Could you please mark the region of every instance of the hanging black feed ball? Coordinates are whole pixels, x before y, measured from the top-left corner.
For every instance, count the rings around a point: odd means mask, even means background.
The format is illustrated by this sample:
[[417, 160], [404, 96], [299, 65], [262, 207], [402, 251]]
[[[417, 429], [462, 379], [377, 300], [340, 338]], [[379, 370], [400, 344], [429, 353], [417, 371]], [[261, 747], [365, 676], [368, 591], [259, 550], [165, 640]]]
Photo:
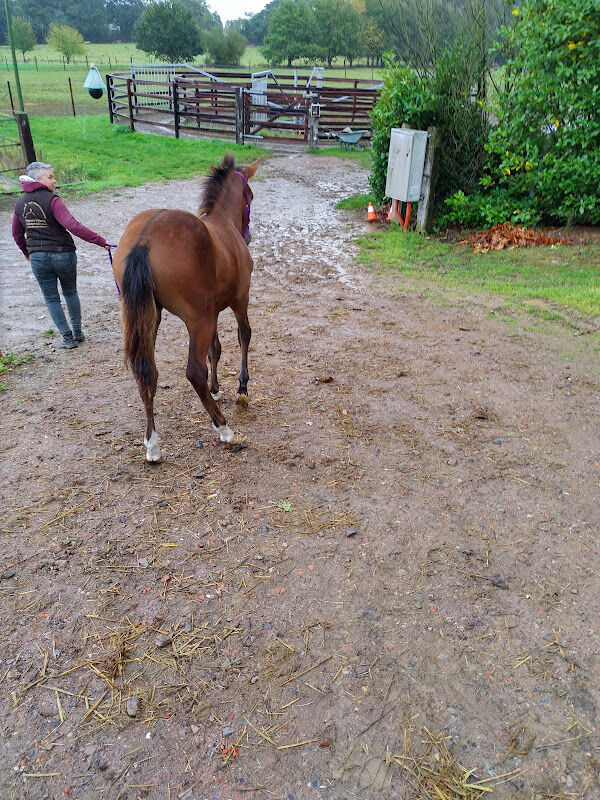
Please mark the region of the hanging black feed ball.
[[83, 85], [83, 87], [87, 89], [92, 98], [97, 99], [101, 98], [106, 87], [96, 66], [92, 64], [86, 79]]

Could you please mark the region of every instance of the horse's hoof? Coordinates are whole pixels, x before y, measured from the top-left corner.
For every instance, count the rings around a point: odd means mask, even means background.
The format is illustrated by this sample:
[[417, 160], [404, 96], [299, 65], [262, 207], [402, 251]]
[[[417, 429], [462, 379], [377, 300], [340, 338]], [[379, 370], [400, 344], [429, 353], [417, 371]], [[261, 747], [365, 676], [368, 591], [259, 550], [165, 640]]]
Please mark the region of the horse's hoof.
[[234, 433], [228, 425], [216, 426], [213, 422], [213, 427], [219, 434], [220, 440], [223, 442], [228, 443], [232, 441], [234, 437]]
[[146, 456], [146, 462], [154, 466], [155, 465], [161, 464], [163, 460], [161, 456], [157, 458], [153, 458]]
[[212, 399], [216, 401], [220, 400], [223, 396], [222, 390], [221, 392], [220, 390], [215, 393], [213, 393], [211, 392]]
[[247, 394], [243, 394], [237, 393], [236, 396], [236, 404], [239, 406], [246, 408], [248, 405], [248, 398]]

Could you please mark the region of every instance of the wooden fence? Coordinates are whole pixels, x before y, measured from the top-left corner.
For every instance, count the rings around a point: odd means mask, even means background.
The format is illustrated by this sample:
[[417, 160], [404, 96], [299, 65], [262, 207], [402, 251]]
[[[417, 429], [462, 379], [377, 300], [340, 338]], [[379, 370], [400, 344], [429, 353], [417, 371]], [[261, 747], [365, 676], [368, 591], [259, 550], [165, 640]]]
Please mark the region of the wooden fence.
[[325, 81], [287, 76], [278, 78], [271, 73], [257, 81], [252, 75], [230, 72], [207, 72], [170, 67], [140, 69], [132, 66], [131, 72], [107, 74], [109, 111], [111, 122], [129, 124], [133, 131], [138, 126], [153, 126], [171, 130], [177, 138], [185, 132], [224, 138], [234, 138], [238, 142], [261, 140], [272, 142], [298, 142], [317, 147], [319, 140], [332, 139], [346, 127], [365, 130], [368, 139], [371, 132], [370, 113], [376, 101], [379, 86], [365, 79], [330, 78]]

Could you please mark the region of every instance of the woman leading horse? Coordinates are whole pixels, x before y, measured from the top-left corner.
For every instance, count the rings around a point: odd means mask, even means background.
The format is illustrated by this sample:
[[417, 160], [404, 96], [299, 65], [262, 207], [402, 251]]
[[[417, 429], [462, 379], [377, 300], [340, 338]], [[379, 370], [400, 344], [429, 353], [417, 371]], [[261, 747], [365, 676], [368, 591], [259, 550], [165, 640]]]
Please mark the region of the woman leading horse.
[[[241, 357], [237, 400], [246, 402], [248, 377], [247, 356], [251, 333], [247, 312], [253, 262], [247, 246], [249, 240], [250, 204], [253, 195], [248, 183], [257, 170], [258, 162], [236, 170], [232, 155], [226, 155], [221, 165], [214, 167], [204, 186], [200, 207], [196, 215], [180, 210], [155, 209], [140, 213], [129, 223], [114, 254], [113, 263], [114, 276], [121, 293], [125, 359], [133, 371], [145, 407], [147, 422], [144, 441], [147, 461], [155, 463], [162, 459], [154, 422], [153, 404], [158, 376], [154, 354], [155, 342], [163, 308], [178, 316], [187, 326], [190, 342], [186, 375], [203, 403], [222, 441], [230, 442], [234, 436], [216, 402], [220, 397], [217, 370], [221, 349], [217, 331], [218, 314], [227, 307], [231, 308], [237, 320]], [[207, 355], [211, 365], [210, 388], [208, 381]]]

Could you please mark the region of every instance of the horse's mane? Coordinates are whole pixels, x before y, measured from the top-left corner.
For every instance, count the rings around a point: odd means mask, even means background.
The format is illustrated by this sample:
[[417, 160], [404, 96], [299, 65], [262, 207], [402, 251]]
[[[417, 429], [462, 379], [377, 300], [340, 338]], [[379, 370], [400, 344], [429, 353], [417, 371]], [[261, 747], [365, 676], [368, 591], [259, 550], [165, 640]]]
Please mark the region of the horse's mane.
[[234, 157], [230, 154], [225, 154], [221, 166], [211, 165], [211, 174], [204, 183], [198, 213], [201, 214], [209, 214], [214, 208], [220, 196], [225, 183], [229, 175], [234, 168]]

